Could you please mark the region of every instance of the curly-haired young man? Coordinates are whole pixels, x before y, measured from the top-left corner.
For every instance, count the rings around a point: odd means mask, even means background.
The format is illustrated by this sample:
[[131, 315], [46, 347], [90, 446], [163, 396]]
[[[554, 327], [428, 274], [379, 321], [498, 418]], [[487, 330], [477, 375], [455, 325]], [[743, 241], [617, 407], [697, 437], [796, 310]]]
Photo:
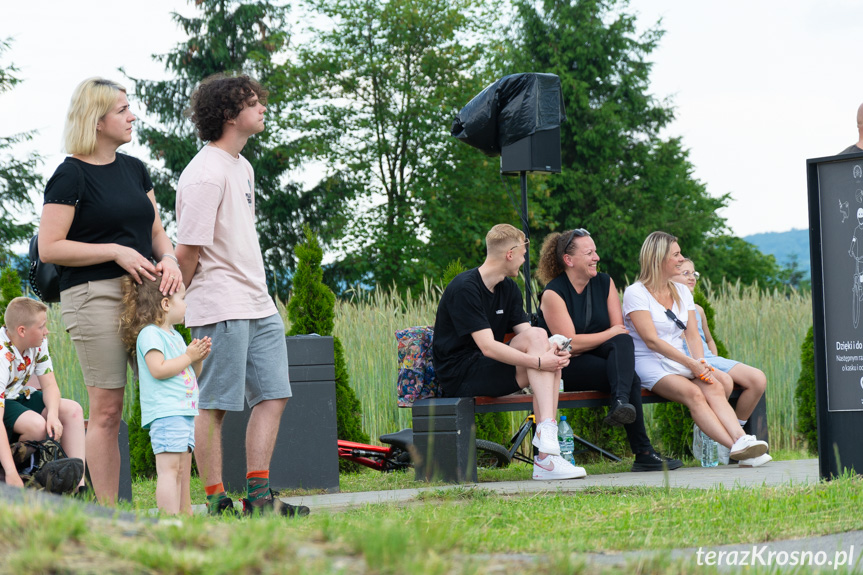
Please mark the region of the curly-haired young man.
[[252, 410], [246, 432], [247, 496], [243, 501], [244, 513], [273, 512], [291, 516], [308, 514], [308, 507], [294, 507], [274, 498], [269, 486], [269, 467], [284, 407], [291, 394], [283, 322], [267, 289], [262, 255], [255, 227], [254, 169], [240, 153], [250, 137], [264, 130], [267, 91], [248, 76], [217, 76], [204, 80], [192, 94], [190, 112], [200, 138], [207, 143], [183, 171], [178, 184], [176, 207], [178, 244], [176, 252], [187, 288], [185, 322], [196, 338], [211, 337], [213, 346], [208, 368], [199, 380], [199, 415], [196, 421], [196, 458], [206, 492], [210, 514], [233, 512], [233, 501], [227, 497], [222, 481], [222, 425], [227, 411], [243, 411], [245, 398]]

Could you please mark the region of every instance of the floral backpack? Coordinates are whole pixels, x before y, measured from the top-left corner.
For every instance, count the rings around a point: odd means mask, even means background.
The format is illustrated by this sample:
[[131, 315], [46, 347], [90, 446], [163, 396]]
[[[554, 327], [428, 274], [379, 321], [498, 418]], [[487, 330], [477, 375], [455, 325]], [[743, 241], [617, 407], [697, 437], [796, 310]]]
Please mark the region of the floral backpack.
[[398, 407], [411, 407], [414, 402], [424, 398], [441, 396], [441, 389], [435, 378], [432, 356], [433, 326], [416, 326], [397, 331], [395, 335], [398, 343], [398, 370], [397, 385]]

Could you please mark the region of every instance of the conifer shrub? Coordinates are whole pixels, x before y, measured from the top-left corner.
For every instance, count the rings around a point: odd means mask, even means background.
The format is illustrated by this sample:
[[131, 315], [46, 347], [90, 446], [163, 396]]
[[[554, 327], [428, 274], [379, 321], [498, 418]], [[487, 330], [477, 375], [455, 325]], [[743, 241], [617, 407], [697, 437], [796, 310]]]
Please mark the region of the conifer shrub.
[[[296, 272], [293, 278], [293, 292], [287, 307], [291, 327], [287, 335], [301, 335], [315, 333], [322, 336], [333, 335], [335, 296], [328, 286], [323, 283], [323, 271], [321, 267], [322, 251], [317, 239], [309, 227], [304, 226], [305, 242], [294, 247], [298, 260]], [[344, 349], [338, 337], [333, 336], [335, 371], [337, 432], [340, 439], [364, 443], [369, 443], [369, 435], [362, 430], [362, 411], [360, 402], [350, 385]], [[339, 459], [340, 472], [348, 472], [360, 470], [358, 464]]]
[[809, 453], [818, 454], [817, 427], [816, 392], [814, 354], [814, 341], [813, 328], [810, 327], [802, 344], [800, 357], [801, 371], [795, 390], [794, 396], [797, 412], [797, 419], [796, 430], [806, 442]]
[[0, 324], [3, 324], [3, 316], [7, 307], [9, 302], [16, 297], [22, 296], [21, 281], [17, 272], [8, 264], [0, 273]]
[[134, 407], [127, 423], [129, 436], [130, 460], [131, 477], [156, 478], [156, 464], [148, 429], [141, 428], [141, 412], [139, 383], [136, 378], [132, 383], [135, 395]]

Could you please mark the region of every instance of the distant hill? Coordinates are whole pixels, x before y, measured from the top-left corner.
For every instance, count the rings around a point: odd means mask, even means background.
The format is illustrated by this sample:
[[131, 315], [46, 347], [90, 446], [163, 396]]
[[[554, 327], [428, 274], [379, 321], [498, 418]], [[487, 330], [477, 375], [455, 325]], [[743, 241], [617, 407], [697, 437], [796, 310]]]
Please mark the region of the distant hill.
[[809, 235], [808, 229], [794, 229], [784, 232], [770, 232], [750, 235], [743, 237], [744, 240], [753, 244], [763, 253], [774, 255], [778, 264], [783, 267], [791, 261], [792, 255], [796, 254], [799, 269], [805, 272], [807, 277], [811, 277], [810, 268]]

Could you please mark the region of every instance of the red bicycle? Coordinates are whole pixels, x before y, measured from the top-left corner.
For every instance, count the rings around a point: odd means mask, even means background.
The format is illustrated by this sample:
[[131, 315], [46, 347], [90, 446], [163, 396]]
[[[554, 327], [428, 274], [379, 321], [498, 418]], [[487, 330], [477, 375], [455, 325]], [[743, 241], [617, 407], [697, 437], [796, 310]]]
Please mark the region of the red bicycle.
[[[411, 453], [413, 449], [413, 429], [407, 428], [395, 433], [382, 435], [378, 439], [387, 446], [376, 446], [338, 439], [338, 449], [339, 457], [379, 471], [386, 472], [397, 470], [406, 470], [413, 465]], [[479, 467], [498, 468], [507, 467], [513, 458], [511, 451], [499, 444], [490, 441], [478, 439], [476, 443], [477, 463]]]
[[413, 446], [413, 430], [409, 428], [392, 434], [387, 434], [380, 436], [380, 441], [390, 447], [378, 446], [343, 440], [338, 440], [338, 453], [340, 458], [355, 462], [364, 466], [384, 472], [388, 472], [396, 470], [405, 470], [412, 465], [410, 450]]

